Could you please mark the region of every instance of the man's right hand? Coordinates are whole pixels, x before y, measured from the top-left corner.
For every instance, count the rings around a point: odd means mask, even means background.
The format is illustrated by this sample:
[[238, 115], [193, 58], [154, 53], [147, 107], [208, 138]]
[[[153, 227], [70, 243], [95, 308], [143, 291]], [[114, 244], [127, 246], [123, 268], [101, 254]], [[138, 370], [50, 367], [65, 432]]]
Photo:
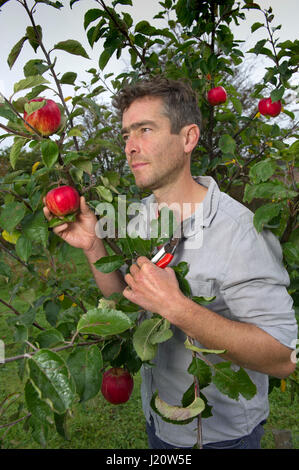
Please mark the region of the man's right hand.
[[[62, 224], [53, 228], [53, 232], [74, 247], [83, 249], [86, 252], [91, 252], [98, 242], [98, 238], [96, 235], [95, 228], [97, 221], [95, 214], [90, 209], [86, 203], [84, 196], [80, 196], [80, 212], [77, 214], [75, 222], [62, 223]], [[50, 220], [54, 217], [46, 206], [43, 209], [45, 217]]]

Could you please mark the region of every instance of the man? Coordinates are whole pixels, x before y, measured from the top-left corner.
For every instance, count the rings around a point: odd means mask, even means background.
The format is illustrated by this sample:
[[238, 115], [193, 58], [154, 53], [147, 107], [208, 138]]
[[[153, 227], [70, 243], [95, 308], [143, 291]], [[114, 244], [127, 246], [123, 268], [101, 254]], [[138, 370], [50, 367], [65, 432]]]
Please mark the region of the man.
[[[293, 372], [295, 365], [291, 360], [292, 341], [297, 338], [297, 327], [291, 299], [286, 290], [289, 279], [281, 261], [281, 249], [278, 241], [271, 232], [257, 233], [253, 225], [253, 214], [244, 206], [220, 191], [215, 181], [209, 177], [193, 178], [190, 172], [190, 158], [200, 136], [200, 114], [195, 93], [183, 82], [156, 78], [122, 89], [114, 103], [122, 116], [122, 132], [127, 160], [139, 188], [151, 189], [153, 193], [144, 204], [155, 202], [159, 205], [176, 203], [181, 209], [185, 203], [190, 203], [191, 215], [183, 221], [185, 238], [190, 242], [194, 236], [192, 225], [200, 203], [203, 210], [203, 246], [193, 248], [182, 241], [174, 255], [173, 266], [184, 260], [189, 264], [188, 280], [194, 296], [217, 297], [207, 308], [195, 303], [181, 293], [174, 271], [169, 267], [163, 270], [144, 257], [138, 258], [124, 278], [119, 271], [103, 275], [91, 265], [100, 258], [107, 255], [103, 243], [95, 234], [96, 217], [88, 208], [82, 196], [81, 211], [75, 223], [62, 225], [54, 229], [65, 241], [84, 250], [97, 283], [104, 296], [121, 291], [125, 297], [149, 312], [156, 312], [172, 323], [173, 337], [159, 346], [154, 367], [142, 367], [142, 398], [149, 439], [149, 446], [153, 448], [192, 447], [196, 442], [196, 421], [182, 426], [167, 423], [154, 413], [149, 404], [153, 393], [158, 390], [160, 398], [173, 405], [179, 405], [183, 394], [192, 382], [192, 376], [186, 372], [192, 357], [183, 345], [187, 335], [194, 338], [196, 345], [228, 351], [221, 357], [215, 355], [213, 361], [230, 360], [238, 367], [244, 367], [259, 390], [253, 399], [235, 401], [220, 393], [213, 384], [205, 388], [204, 393], [212, 407], [213, 416], [203, 419], [203, 443], [206, 448], [259, 448], [263, 422], [268, 416], [268, 376], [285, 377]], [[46, 218], [51, 217], [45, 207]]]

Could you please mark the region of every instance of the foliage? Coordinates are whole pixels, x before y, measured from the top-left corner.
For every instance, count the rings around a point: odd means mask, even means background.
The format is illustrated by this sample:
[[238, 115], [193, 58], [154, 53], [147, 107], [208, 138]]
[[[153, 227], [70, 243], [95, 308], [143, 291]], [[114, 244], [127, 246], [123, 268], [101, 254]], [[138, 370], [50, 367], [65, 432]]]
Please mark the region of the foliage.
[[[15, 84], [11, 98], [1, 96], [0, 115], [7, 122], [0, 125], [4, 132], [1, 138], [14, 137], [12, 148], [1, 153], [0, 214], [1, 239], [0, 277], [2, 282], [12, 286], [10, 300], [0, 300], [12, 314], [7, 320], [14, 333], [14, 340], [19, 348], [18, 355], [6, 358], [5, 362], [19, 361], [19, 374], [24, 383], [24, 397], [28, 421], [33, 436], [41, 445], [45, 445], [49, 426], [55, 426], [58, 433], [66, 436], [65, 421], [75, 403], [89, 400], [99, 393], [102, 372], [109, 366], [125, 366], [132, 374], [137, 373], [143, 363], [154, 359], [158, 344], [169, 339], [172, 333], [169, 323], [157, 315], [141, 322], [144, 312], [119, 294], [104, 299], [92, 279], [81, 283], [79, 277], [65, 276], [64, 254], [68, 248], [50, 229], [42, 211], [44, 197], [49, 188], [62, 184], [74, 185], [94, 210], [100, 202], [110, 202], [117, 211], [121, 194], [126, 194], [128, 203], [144, 196], [127, 172], [117, 119], [113, 110], [98, 102], [98, 96], [105, 91], [105, 82], [109, 77], [115, 93], [123, 84], [149, 75], [162, 74], [172, 78], [187, 78], [197, 91], [204, 129], [192, 161], [192, 174], [207, 174], [214, 177], [222, 189], [255, 210], [254, 223], [257, 230], [271, 229], [281, 241], [285, 264], [291, 279], [289, 290], [298, 313], [299, 260], [298, 195], [298, 126], [293, 112], [287, 108], [284, 97], [294, 89], [292, 81], [298, 69], [298, 41], [279, 42], [272, 9], [264, 10], [257, 4], [246, 0], [241, 4], [231, 0], [167, 0], [160, 2], [161, 10], [154, 18], [165, 20], [164, 29], [142, 20], [136, 26], [130, 13], [118, 11], [122, 5], [133, 6], [132, 0], [114, 0], [111, 7], [102, 0], [95, 1], [95, 8], [85, 12], [84, 25], [90, 46], [94, 48], [104, 39], [103, 49], [99, 49], [99, 70], [90, 69], [91, 82], [78, 84], [76, 71], [66, 71], [61, 77], [57, 72], [55, 54], [67, 53], [89, 58], [88, 53], [77, 40], [58, 41], [49, 52], [44, 47], [42, 26], [35, 24], [35, 13], [41, 2], [60, 11], [61, 2], [37, 1], [30, 8], [28, 0], [19, 0], [30, 22], [25, 32], [12, 49], [7, 60], [11, 69], [27, 41], [35, 51], [42, 50], [45, 59], [33, 59], [24, 64], [24, 78]], [[182, 407], [172, 407], [155, 395], [152, 400], [152, 407], [168, 421], [184, 423], [197, 416], [208, 417], [211, 411], [201, 390], [212, 382], [221, 392], [236, 400], [241, 393], [248, 400], [256, 393], [255, 387], [244, 370], [234, 371], [226, 361], [213, 366], [207, 359], [206, 353], [220, 355], [221, 351], [199, 350], [189, 338], [185, 346], [191, 350], [189, 371], [195, 381], [182, 398]], [[267, 35], [248, 52], [257, 56], [265, 56], [270, 64], [261, 83], [254, 84], [250, 94], [252, 111], [245, 110], [241, 94], [233, 80], [246, 58], [230, 28], [230, 24], [246, 20], [245, 11], [253, 8], [260, 12], [261, 22], [251, 25], [252, 34], [262, 27]], [[24, 126], [23, 112], [29, 100], [54, 91], [63, 116], [62, 123], [55, 136], [45, 138], [33, 128], [31, 134]], [[96, 267], [103, 272], [111, 272], [130, 263], [140, 254], [149, 256], [166, 236], [160, 230], [158, 238], [148, 241], [140, 238], [104, 239], [109, 256], [97, 262]], [[266, 95], [283, 102], [285, 115], [289, 118], [287, 127], [279, 126], [279, 119], [262, 118], [257, 111], [257, 101]], [[115, 77], [102, 73], [114, 53], [118, 59], [125, 50], [130, 54], [130, 69]], [[206, 92], [219, 84], [227, 89], [229, 100], [219, 108], [208, 105]], [[187, 281], [188, 265], [182, 263], [174, 269], [184, 293], [196, 302], [206, 305], [213, 299], [193, 298]], [[14, 286], [13, 262], [21, 266], [23, 275]], [[17, 299], [23, 299], [29, 308], [22, 314], [13, 306]], [[64, 84], [74, 86], [74, 96], [70, 98], [63, 95]], [[294, 389], [299, 387], [295, 373], [290, 379]], [[74, 9], [78, 0], [71, 0], [70, 4]], [[37, 316], [42, 316], [43, 324], [37, 321]]]

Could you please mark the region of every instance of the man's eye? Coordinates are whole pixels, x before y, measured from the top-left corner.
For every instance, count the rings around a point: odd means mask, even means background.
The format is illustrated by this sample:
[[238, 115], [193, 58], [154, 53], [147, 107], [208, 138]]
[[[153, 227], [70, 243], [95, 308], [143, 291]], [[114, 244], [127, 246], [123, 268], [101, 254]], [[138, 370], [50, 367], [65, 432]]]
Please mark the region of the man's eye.
[[127, 141], [128, 139], [128, 135], [124, 135], [122, 136], [124, 141]]
[[142, 133], [145, 133], [151, 130], [150, 128], [143, 128], [141, 129]]

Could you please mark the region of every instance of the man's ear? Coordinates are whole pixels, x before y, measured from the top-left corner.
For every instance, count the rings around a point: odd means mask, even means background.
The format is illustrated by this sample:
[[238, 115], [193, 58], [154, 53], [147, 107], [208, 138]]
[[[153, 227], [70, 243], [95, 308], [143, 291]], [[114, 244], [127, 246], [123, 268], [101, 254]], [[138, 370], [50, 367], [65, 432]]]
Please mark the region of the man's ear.
[[191, 153], [196, 146], [198, 142], [200, 135], [200, 131], [199, 127], [195, 124], [191, 124], [186, 126], [182, 129], [182, 130], [184, 138], [184, 150], [186, 154]]

